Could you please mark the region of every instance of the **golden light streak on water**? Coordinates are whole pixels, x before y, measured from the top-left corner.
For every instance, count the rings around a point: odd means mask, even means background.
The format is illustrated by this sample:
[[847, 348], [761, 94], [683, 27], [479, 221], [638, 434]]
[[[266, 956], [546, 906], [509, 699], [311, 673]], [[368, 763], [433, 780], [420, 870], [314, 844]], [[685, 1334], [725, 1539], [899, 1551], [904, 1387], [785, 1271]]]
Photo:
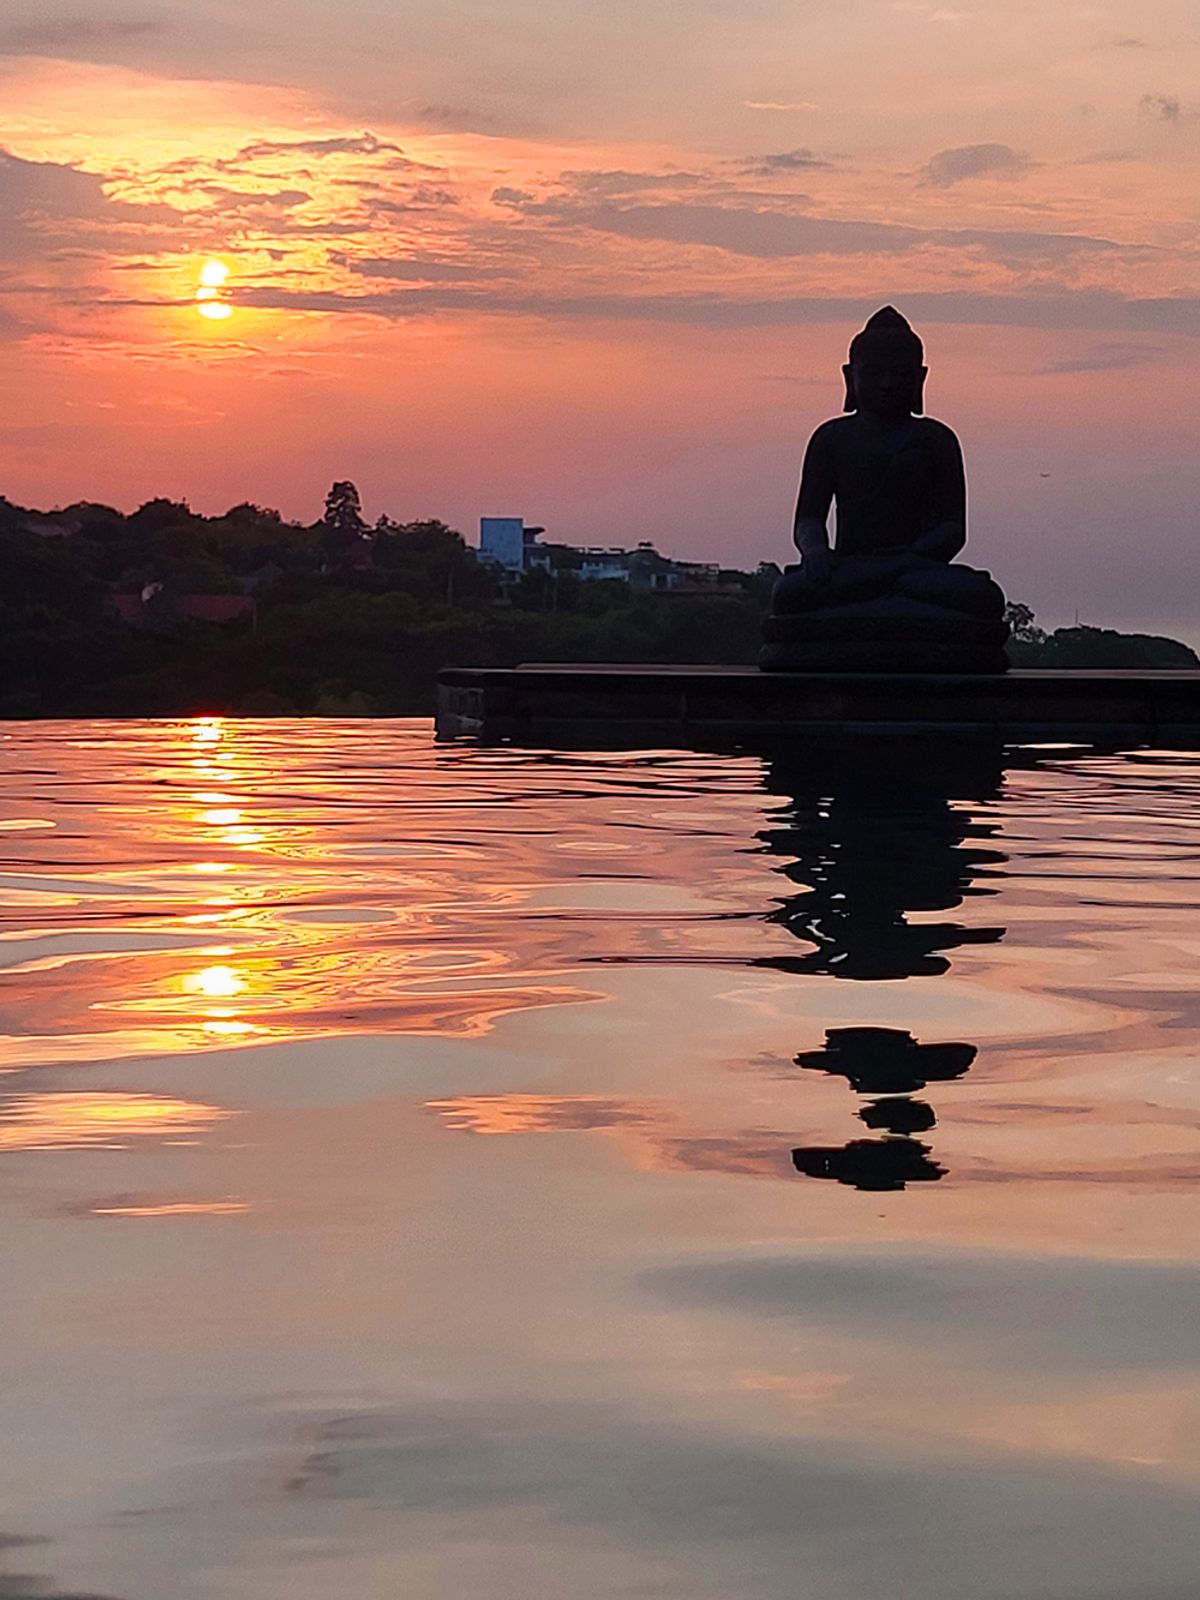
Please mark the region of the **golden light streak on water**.
[[0, 1108], [0, 1152], [94, 1148], [123, 1149], [133, 1140], [174, 1138], [204, 1132], [232, 1114], [221, 1108], [148, 1093], [136, 1094], [55, 1091], [43, 1093], [18, 1093], [6, 1098]]
[[176, 1201], [172, 1202], [121, 1205], [117, 1204], [92, 1206], [88, 1214], [99, 1217], [138, 1219], [189, 1217], [223, 1217], [244, 1215], [251, 1209], [247, 1203], [236, 1201]]

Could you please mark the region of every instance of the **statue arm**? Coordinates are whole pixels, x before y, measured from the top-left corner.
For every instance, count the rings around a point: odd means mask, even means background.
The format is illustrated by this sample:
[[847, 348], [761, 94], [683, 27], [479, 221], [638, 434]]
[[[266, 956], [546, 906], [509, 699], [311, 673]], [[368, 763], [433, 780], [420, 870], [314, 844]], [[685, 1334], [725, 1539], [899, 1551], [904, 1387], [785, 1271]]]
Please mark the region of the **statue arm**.
[[965, 473], [961, 448], [955, 434], [948, 429], [940, 429], [936, 436], [934, 504], [930, 527], [916, 542], [913, 548], [919, 555], [950, 563], [966, 543], [966, 490]]
[[832, 442], [825, 427], [814, 432], [806, 450], [794, 522], [794, 543], [807, 562], [812, 557], [814, 566], [823, 564], [822, 551], [826, 557], [829, 551], [827, 520], [834, 493], [834, 466]]

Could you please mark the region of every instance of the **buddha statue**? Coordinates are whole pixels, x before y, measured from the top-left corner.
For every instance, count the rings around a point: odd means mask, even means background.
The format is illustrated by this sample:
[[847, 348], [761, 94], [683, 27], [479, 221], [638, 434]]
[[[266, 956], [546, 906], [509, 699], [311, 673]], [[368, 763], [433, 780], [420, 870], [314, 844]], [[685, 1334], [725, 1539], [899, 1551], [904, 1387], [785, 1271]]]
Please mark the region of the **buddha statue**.
[[[927, 373], [921, 341], [903, 316], [890, 306], [877, 311], [851, 342], [845, 374], [845, 415], [822, 423], [811, 437], [804, 460], [793, 534], [802, 561], [786, 570], [774, 589], [759, 665], [768, 670], [931, 672], [1000, 672], [1006, 670], [1004, 595], [987, 573], [954, 562], [966, 542], [966, 490], [962, 454], [956, 435], [947, 425], [923, 415], [923, 390]], [[831, 549], [826, 519], [836, 503], [836, 541]]]

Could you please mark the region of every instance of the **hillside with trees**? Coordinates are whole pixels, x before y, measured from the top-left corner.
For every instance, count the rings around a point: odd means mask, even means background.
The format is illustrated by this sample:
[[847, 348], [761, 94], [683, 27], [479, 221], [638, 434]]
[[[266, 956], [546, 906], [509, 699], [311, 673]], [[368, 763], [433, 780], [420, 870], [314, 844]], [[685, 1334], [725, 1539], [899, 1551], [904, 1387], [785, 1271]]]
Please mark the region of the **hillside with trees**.
[[[322, 515], [310, 525], [285, 522], [276, 511], [245, 502], [216, 517], [199, 516], [184, 502], [154, 498], [130, 514], [85, 501], [45, 514], [0, 501], [0, 717], [375, 714], [429, 714], [438, 670], [452, 664], [509, 666], [532, 660], [749, 664], [755, 660], [775, 568], [722, 573], [713, 594], [644, 592], [626, 583], [535, 570], [514, 581], [478, 560], [459, 533], [437, 520], [366, 522], [355, 486], [345, 480], [332, 486]], [[1018, 665], [1198, 667], [1195, 652], [1172, 640], [1086, 628], [1041, 632], [1027, 607], [1010, 607], [1012, 657]]]

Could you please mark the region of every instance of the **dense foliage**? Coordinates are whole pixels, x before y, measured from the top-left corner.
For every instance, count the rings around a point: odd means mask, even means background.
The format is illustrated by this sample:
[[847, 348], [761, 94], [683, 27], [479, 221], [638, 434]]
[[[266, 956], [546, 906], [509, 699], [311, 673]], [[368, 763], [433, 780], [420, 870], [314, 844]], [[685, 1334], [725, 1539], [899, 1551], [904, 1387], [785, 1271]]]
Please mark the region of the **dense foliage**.
[[[285, 522], [273, 511], [246, 503], [217, 518], [200, 517], [182, 503], [153, 499], [128, 517], [101, 505], [77, 504], [46, 517], [0, 502], [0, 717], [99, 715], [422, 713], [432, 710], [436, 674], [447, 664], [512, 665], [528, 660], [637, 660], [717, 663], [754, 661], [770, 579], [728, 574], [736, 593], [672, 597], [634, 592], [625, 584], [535, 573], [506, 588], [455, 532], [437, 520], [364, 525], [353, 484], [334, 485], [323, 518], [309, 527]], [[223, 623], [190, 619], [178, 601], [196, 595], [250, 596], [254, 613]], [[137, 626], [117, 615], [113, 596], [139, 597]]]
[[[437, 672], [448, 664], [511, 665], [530, 660], [633, 661], [730, 664], [754, 662], [773, 573], [723, 573], [719, 594], [641, 593], [620, 582], [584, 582], [569, 573], [532, 572], [514, 586], [504, 586], [453, 530], [436, 520], [365, 525], [354, 485], [340, 482], [331, 489], [324, 515], [311, 526], [286, 523], [272, 510], [244, 503], [213, 519], [197, 515], [185, 504], [156, 498], [129, 515], [85, 502], [45, 515], [0, 502], [0, 716], [248, 714], [413, 714], [430, 712]], [[1019, 606], [1012, 653], [1020, 663], [1072, 666], [1196, 666], [1196, 655], [1176, 642], [1076, 628], [1044, 636]], [[190, 618], [182, 601], [193, 595], [248, 597], [244, 615], [222, 622]], [[117, 612], [114, 595], [138, 612], [136, 624]]]

